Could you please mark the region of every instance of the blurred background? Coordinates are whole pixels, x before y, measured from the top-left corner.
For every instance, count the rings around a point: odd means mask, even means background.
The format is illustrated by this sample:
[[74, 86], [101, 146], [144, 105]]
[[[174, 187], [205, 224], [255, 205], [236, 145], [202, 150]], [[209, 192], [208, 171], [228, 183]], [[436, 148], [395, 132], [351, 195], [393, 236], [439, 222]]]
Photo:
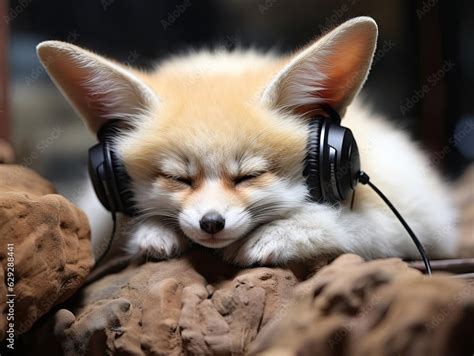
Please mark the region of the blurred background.
[[147, 69], [160, 59], [190, 48], [223, 46], [229, 49], [249, 46], [286, 52], [302, 46], [315, 37], [352, 17], [363, 15], [372, 16], [379, 23], [380, 37], [372, 70], [364, 90], [364, 95], [374, 108], [407, 129], [429, 153], [432, 161], [450, 179], [457, 178], [474, 158], [474, 60], [474, 1], [405, 0], [401, 1], [349, 0], [342, 1], [326, 0], [199, 0], [160, 1], [144, 0], [89, 0], [75, 1], [53, 0], [0, 0], [0, 136], [13, 144], [16, 152], [16, 161], [34, 169], [55, 183], [60, 192], [76, 200], [80, 181], [86, 178], [87, 149], [96, 142], [51, 82], [37, 60], [34, 48], [40, 40], [55, 39], [71, 42], [140, 68]]

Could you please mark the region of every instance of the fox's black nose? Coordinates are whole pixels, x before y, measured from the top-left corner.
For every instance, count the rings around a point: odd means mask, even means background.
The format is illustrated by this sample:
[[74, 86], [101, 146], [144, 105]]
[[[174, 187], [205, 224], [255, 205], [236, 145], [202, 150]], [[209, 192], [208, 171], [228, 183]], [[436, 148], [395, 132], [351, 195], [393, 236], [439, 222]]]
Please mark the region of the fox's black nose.
[[209, 211], [201, 218], [200, 223], [200, 228], [204, 231], [210, 234], [214, 234], [224, 229], [225, 223], [225, 219], [218, 212], [214, 211]]

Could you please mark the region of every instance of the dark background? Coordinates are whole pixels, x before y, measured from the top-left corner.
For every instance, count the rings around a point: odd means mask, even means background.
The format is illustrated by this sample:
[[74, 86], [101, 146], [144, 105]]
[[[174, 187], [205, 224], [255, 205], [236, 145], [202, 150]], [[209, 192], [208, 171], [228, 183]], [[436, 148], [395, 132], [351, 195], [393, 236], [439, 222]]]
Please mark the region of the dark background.
[[[376, 58], [363, 94], [375, 108], [408, 129], [429, 153], [447, 177], [456, 178], [474, 157], [474, 102], [472, 92], [474, 85], [474, 3], [470, 1], [399, 1], [349, 0], [345, 1], [281, 0], [237, 1], [199, 0], [170, 1], [122, 0], [70, 1], [58, 0], [15, 0], [9, 4], [11, 85], [13, 142], [19, 155], [18, 160], [40, 171], [44, 175], [63, 186], [82, 179], [88, 146], [94, 141], [58, 94], [37, 62], [34, 47], [40, 40], [53, 39], [68, 41], [142, 68], [148, 68], [159, 59], [187, 49], [222, 45], [228, 48], [249, 46], [286, 52], [302, 46], [316, 36], [355, 16], [370, 15], [378, 22], [380, 33]], [[57, 139], [50, 129], [57, 124], [65, 131]], [[37, 145], [47, 139], [52, 142], [42, 152]], [[40, 92], [46, 96], [37, 104], [33, 104]], [[50, 108], [53, 101], [58, 103], [56, 108]], [[46, 102], [49, 106], [44, 110], [40, 109]], [[34, 152], [38, 158], [31, 159]], [[424, 87], [429, 89], [422, 94]]]

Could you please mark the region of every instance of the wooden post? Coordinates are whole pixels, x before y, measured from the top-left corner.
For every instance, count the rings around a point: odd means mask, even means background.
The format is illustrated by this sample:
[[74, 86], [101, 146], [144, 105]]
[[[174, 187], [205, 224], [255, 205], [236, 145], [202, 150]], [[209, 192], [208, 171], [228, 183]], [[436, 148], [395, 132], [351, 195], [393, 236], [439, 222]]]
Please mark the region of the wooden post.
[[[428, 12], [418, 19], [418, 23], [420, 36], [420, 60], [421, 86], [420, 90], [427, 90], [421, 101], [421, 135], [422, 139], [429, 148], [434, 151], [441, 150], [446, 141], [445, 133], [446, 119], [446, 81], [445, 77], [446, 73], [449, 69], [444, 68], [443, 56], [441, 42], [439, 4], [436, 3]], [[420, 0], [416, 2], [418, 8], [422, 8], [424, 2]]]
[[2, 0], [0, 3], [0, 139], [10, 140], [9, 104], [8, 89], [8, 19], [8, 8], [7, 1]]

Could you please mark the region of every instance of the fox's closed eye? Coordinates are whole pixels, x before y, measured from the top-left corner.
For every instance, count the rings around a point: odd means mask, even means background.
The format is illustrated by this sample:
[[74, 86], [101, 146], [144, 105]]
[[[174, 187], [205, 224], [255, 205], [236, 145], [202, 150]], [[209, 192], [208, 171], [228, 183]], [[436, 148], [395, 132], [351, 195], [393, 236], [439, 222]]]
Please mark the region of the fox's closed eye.
[[262, 175], [267, 172], [262, 171], [260, 172], [256, 172], [239, 176], [234, 179], [234, 184], [237, 185], [243, 183], [248, 182]]
[[191, 178], [177, 176], [165, 175], [164, 174], [164, 178], [172, 181], [183, 185], [192, 186], [193, 182]]
[[193, 182], [192, 181], [191, 179], [183, 177], [174, 177], [173, 179], [180, 183], [190, 186], [191, 186]]

